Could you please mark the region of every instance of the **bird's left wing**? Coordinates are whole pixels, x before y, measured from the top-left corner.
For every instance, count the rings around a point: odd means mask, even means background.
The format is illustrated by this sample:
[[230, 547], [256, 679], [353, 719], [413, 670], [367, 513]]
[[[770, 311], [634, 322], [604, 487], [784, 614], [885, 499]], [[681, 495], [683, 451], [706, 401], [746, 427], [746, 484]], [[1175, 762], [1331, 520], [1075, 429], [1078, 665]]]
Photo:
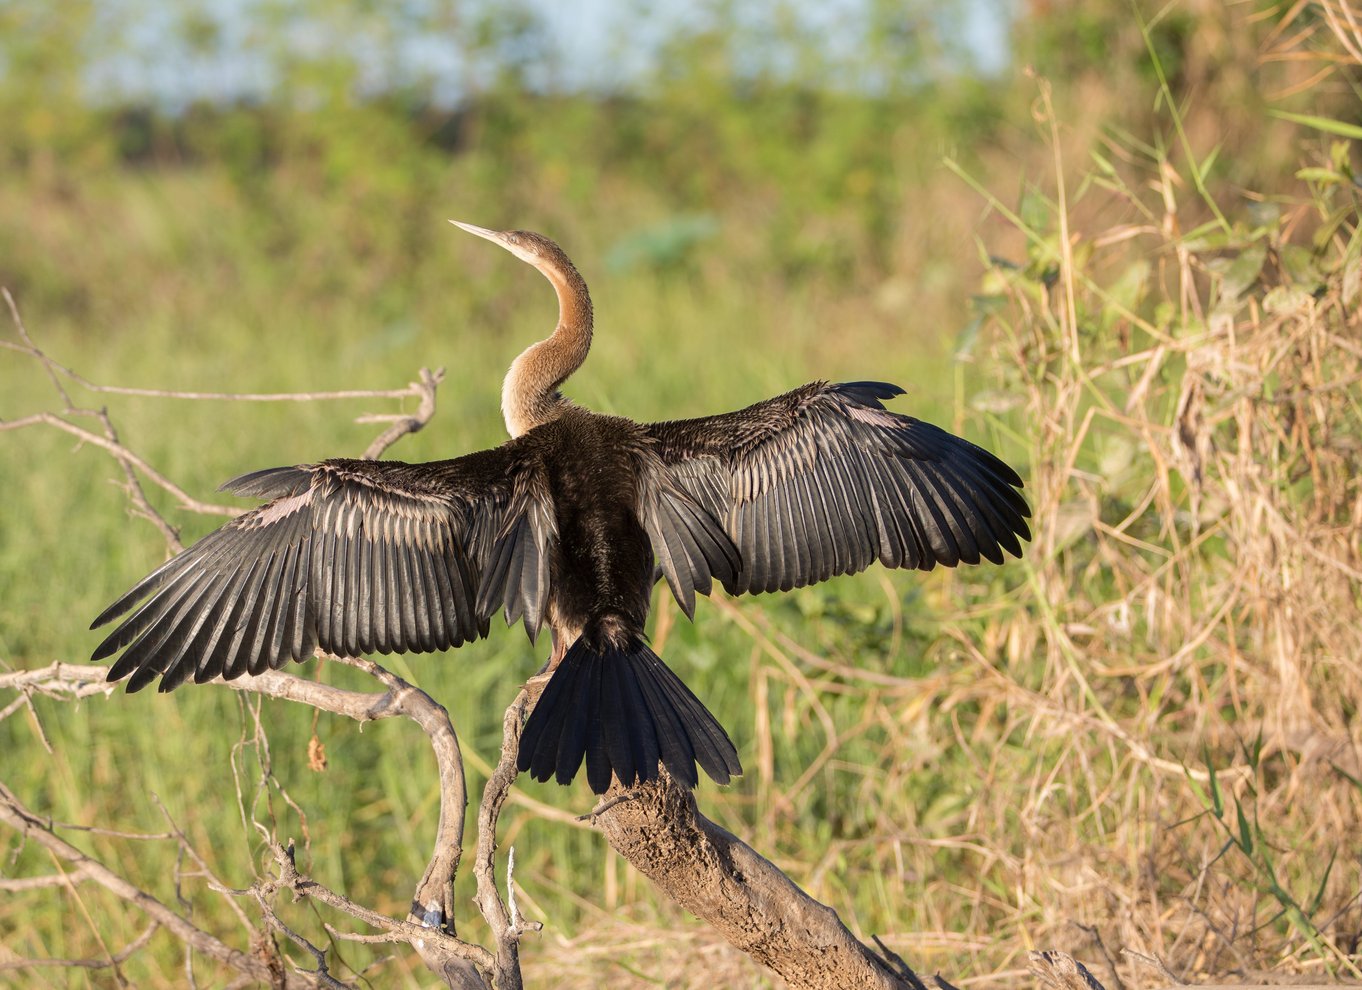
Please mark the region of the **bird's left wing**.
[[684, 611], [693, 613], [695, 592], [707, 593], [716, 579], [732, 594], [786, 590], [864, 569], [877, 560], [890, 567], [929, 569], [938, 564], [1002, 562], [1004, 550], [1020, 557], [1020, 541], [1030, 538], [1021, 477], [994, 455], [933, 425], [886, 410], [880, 401], [903, 393], [897, 386], [876, 382], [833, 384], [817, 382], [734, 413], [689, 420], [649, 424], [644, 428], [657, 460], [644, 517], [659, 567]]
[[152, 573], [102, 613], [91, 628], [127, 615], [93, 653], [97, 661], [124, 650], [109, 672], [110, 682], [131, 675], [128, 689], [134, 692], [160, 676], [163, 692], [192, 677], [196, 682], [254, 674], [311, 656], [319, 649], [338, 655], [442, 650], [485, 635], [493, 605], [477, 609], [480, 573], [499, 536], [512, 492], [510, 454], [503, 447], [426, 465], [348, 459], [266, 470], [236, 478], [222, 487], [239, 495], [272, 499], [198, 541]]

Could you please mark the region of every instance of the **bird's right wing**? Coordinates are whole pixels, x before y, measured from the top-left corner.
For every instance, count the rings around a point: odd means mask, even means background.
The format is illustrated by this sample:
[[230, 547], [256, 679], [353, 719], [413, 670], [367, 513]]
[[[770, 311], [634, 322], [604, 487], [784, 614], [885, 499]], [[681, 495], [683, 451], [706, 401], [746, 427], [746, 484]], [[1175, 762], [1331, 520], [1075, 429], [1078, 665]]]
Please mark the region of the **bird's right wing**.
[[225, 484], [234, 494], [272, 499], [215, 531], [167, 562], [104, 611], [91, 627], [127, 615], [95, 651], [98, 661], [124, 650], [109, 672], [111, 682], [130, 675], [129, 691], [139, 690], [160, 675], [163, 692], [191, 677], [197, 682], [253, 674], [312, 656], [318, 648], [336, 655], [442, 650], [486, 635], [490, 615], [502, 602], [493, 594], [478, 608], [480, 574], [497, 552], [514, 552], [518, 537], [506, 513], [514, 497], [513, 456], [505, 446], [448, 461], [417, 465], [380, 461], [340, 460], [260, 471]]
[[733, 594], [786, 590], [865, 569], [877, 560], [890, 567], [929, 569], [939, 564], [1002, 562], [1004, 550], [1020, 557], [1020, 539], [1030, 539], [1021, 477], [994, 455], [931, 424], [886, 410], [880, 401], [903, 393], [897, 386], [878, 382], [833, 383], [816, 382], [736, 412], [690, 420], [649, 424], [644, 429], [655, 458], [644, 520], [661, 570], [683, 610], [692, 614], [695, 593], [708, 593], [715, 579]]

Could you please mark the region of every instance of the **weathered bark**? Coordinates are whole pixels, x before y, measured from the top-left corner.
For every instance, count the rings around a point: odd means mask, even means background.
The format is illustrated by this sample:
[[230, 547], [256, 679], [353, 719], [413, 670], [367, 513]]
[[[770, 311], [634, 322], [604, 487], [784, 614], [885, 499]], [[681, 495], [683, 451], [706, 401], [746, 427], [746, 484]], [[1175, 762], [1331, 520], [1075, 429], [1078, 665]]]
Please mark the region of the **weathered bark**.
[[769, 861], [745, 843], [698, 812], [693, 794], [665, 776], [660, 782], [622, 791], [617, 783], [592, 818], [614, 848], [676, 902], [715, 927], [733, 945], [778, 973], [792, 989], [855, 988], [906, 990], [913, 985], [849, 932], [833, 910], [810, 897]]

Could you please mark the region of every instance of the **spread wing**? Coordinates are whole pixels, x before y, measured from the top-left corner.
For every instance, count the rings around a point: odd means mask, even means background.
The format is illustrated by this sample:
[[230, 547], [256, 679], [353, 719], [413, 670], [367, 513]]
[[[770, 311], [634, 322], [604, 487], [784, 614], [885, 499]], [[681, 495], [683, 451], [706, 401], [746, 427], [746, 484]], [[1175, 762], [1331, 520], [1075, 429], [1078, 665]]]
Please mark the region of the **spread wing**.
[[494, 547], [506, 543], [506, 508], [511, 500], [513, 455], [504, 447], [431, 464], [345, 460], [266, 470], [240, 477], [222, 486], [236, 494], [272, 499], [203, 538], [148, 576], [97, 617], [91, 628], [127, 615], [93, 653], [96, 661], [124, 650], [109, 672], [110, 682], [131, 675], [128, 691], [137, 691], [161, 675], [160, 691], [168, 691], [192, 676], [196, 682], [254, 674], [311, 656], [319, 649], [338, 655], [442, 650], [484, 636], [499, 600], [478, 609], [479, 576]]
[[928, 570], [938, 564], [1003, 562], [1003, 550], [1020, 557], [1022, 541], [1030, 538], [1021, 477], [994, 455], [933, 425], [886, 410], [880, 400], [904, 394], [898, 386], [875, 382], [832, 384], [818, 382], [730, 414], [645, 426], [661, 461], [653, 501], [644, 517], [659, 565], [681, 607], [691, 615], [696, 591], [707, 594], [715, 578], [732, 594], [784, 590], [860, 571], [878, 559], [887, 566]]

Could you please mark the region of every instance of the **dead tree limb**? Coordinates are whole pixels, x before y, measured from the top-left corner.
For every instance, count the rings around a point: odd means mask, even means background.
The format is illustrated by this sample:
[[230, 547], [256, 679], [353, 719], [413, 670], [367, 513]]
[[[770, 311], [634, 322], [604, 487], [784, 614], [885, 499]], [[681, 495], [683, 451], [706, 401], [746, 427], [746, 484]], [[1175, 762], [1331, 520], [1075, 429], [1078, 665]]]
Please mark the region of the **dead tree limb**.
[[0, 820], [23, 836], [77, 869], [86, 877], [137, 908], [159, 925], [201, 954], [262, 982], [272, 982], [276, 973], [268, 962], [255, 955], [230, 947], [209, 933], [197, 927], [160, 901], [55, 834], [49, 822], [27, 809], [4, 784], [0, 782]]
[[[401, 922], [373, 912], [297, 873], [290, 854], [286, 863], [280, 857], [281, 844], [266, 835], [281, 871], [262, 896], [271, 895], [282, 887], [325, 903], [387, 933], [385, 940], [409, 942], [427, 964], [451, 986], [519, 987], [518, 958], [512, 949], [509, 957], [515, 967], [496, 964], [508, 953], [499, 936], [497, 956], [455, 938], [453, 882], [462, 854], [466, 787], [457, 739], [446, 709], [424, 692], [370, 660], [341, 660], [368, 673], [388, 689], [378, 693], [342, 689], [278, 671], [221, 683], [232, 689], [295, 702], [361, 722], [401, 716], [416, 722], [429, 738], [436, 757], [441, 801], [433, 853], [414, 895], [408, 921]], [[113, 693], [116, 687], [104, 681], [106, 670], [100, 666], [57, 663], [42, 669], [0, 674], [0, 689], [9, 688], [57, 697], [77, 697]], [[480, 893], [479, 904], [499, 905], [501, 898], [494, 887]], [[495, 832], [501, 802], [492, 812], [479, 816], [491, 833]], [[133, 894], [150, 897], [130, 886], [111, 891], [142, 906]], [[335, 984], [319, 958], [320, 969], [312, 975], [324, 985]], [[0, 813], [0, 820], [12, 825], [20, 807], [15, 800], [8, 816]], [[501, 981], [485, 982], [479, 973], [501, 973]], [[501, 906], [499, 915], [486, 919], [493, 927], [507, 912]], [[91, 876], [92, 866], [77, 864], [82, 877]], [[182, 931], [152, 915], [179, 938]], [[266, 922], [277, 929], [281, 923], [266, 912]], [[0, 785], [0, 803], [13, 796]], [[209, 884], [222, 893], [246, 893]], [[32, 886], [48, 885], [46, 880], [33, 880]], [[297, 943], [297, 933], [285, 933]]]
[[676, 902], [714, 926], [732, 944], [779, 974], [790, 987], [814, 990], [855, 987], [911, 990], [912, 984], [847, 930], [834, 910], [812, 899], [772, 863], [736, 837], [698, 812], [693, 792], [674, 783], [665, 773], [660, 782], [625, 790], [615, 785], [592, 818], [614, 848]]

